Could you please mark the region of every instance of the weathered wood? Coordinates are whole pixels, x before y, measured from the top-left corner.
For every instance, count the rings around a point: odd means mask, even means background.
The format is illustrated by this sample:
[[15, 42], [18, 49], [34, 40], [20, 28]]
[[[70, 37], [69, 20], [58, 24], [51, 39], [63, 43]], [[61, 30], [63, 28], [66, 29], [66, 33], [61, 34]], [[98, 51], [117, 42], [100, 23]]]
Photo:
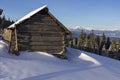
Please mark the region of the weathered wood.
[[27, 36], [25, 37], [18, 37], [18, 41], [24, 41], [22, 40], [33, 41], [63, 41], [65, 39], [61, 37], [37, 37], [35, 36], [31, 37]]
[[27, 50], [27, 49], [30, 50], [38, 49], [39, 50], [61, 50], [65, 47], [63, 46], [35, 46], [37, 45], [33, 46], [26, 45], [22, 46], [19, 46], [19, 49], [23, 49], [23, 48]]
[[15, 35], [15, 43], [14, 47], [15, 45], [14, 53], [17, 55], [19, 55], [18, 48], [18, 43], [17, 39], [18, 41], [17, 37], [17, 33], [16, 28], [14, 29], [15, 33], [14, 31]]
[[46, 33], [48, 32], [44, 33], [46, 32], [41, 33], [43, 32], [37, 33], [31, 33], [25, 32], [20, 34], [19, 32], [18, 37], [31, 36], [43, 37], [41, 36], [48, 37], [63, 37], [64, 33], [56, 33], [58, 32], [54, 33]]
[[65, 42], [66, 38], [65, 36], [69, 31], [68, 32], [66, 28], [64, 28], [64, 25], [63, 25], [52, 15], [48, 12], [47, 8], [45, 9], [44, 9], [33, 15], [31, 15], [31, 17], [24, 20], [18, 24], [15, 24], [14, 30], [12, 27], [13, 31], [12, 29], [12, 34], [9, 36], [11, 36], [11, 40], [7, 37], [9, 37], [8, 32], [7, 35], [6, 40], [10, 40], [8, 42], [12, 41], [10, 42], [12, 43], [8, 45], [12, 46], [10, 48], [11, 51], [25, 50], [32, 51], [40, 51], [53, 53], [57, 54], [59, 53], [63, 55], [63, 54], [65, 51]]
[[32, 46], [36, 46], [34, 45], [39, 46], [60, 46], [64, 45], [64, 42], [52, 42], [52, 43], [47, 41], [45, 42], [18, 42], [18, 45], [21, 46], [27, 45]]
[[[59, 26], [42, 26], [36, 25], [38, 26], [33, 25], [35, 26], [28, 25], [28, 27], [25, 26], [18, 29], [19, 30], [23, 30], [24, 28], [24, 31], [56, 31], [61, 32], [63, 31], [59, 28], [56, 28]], [[33, 28], [30, 28], [31, 27]]]
[[64, 32], [60, 32], [52, 31], [18, 31], [20, 35], [21, 34], [25, 33], [28, 34], [26, 33], [33, 34], [48, 34], [46, 33], [51, 34], [59, 34], [64, 35]]
[[[29, 39], [31, 40], [27, 39], [19, 39], [18, 37], [18, 41], [21, 42], [39, 42], [44, 41], [48, 41], [48, 39]], [[56, 39], [58, 40], [54, 39], [49, 39], [49, 41], [54, 42], [54, 40], [57, 41], [63, 41], [65, 40]]]
[[63, 46], [30, 46], [30, 49], [41, 49], [39, 50], [48, 49], [60, 49], [61, 50], [65, 47]]
[[12, 31], [10, 31], [9, 35], [10, 33], [9, 41], [8, 46], [9, 44], [8, 52], [10, 53], [11, 52], [11, 48], [12, 36]]
[[10, 37], [11, 30], [7, 29], [4, 29], [4, 33], [3, 36], [5, 41], [9, 42], [10, 40], [11, 35]]

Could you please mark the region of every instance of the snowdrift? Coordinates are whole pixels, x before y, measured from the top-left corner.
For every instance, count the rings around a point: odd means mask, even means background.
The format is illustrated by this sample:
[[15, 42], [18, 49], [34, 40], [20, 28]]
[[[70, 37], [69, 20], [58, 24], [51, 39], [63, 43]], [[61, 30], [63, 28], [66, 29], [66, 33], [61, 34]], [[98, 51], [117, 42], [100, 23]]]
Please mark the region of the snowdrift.
[[111, 59], [93, 54], [78, 50], [70, 48], [67, 48], [67, 52], [66, 55], [68, 58], [68, 60], [63, 60], [55, 57], [47, 53], [43, 52], [19, 52], [22, 54], [19, 56], [17, 56], [7, 53], [7, 45], [2, 41], [0, 41], [0, 80], [119, 80], [120, 76], [120, 62], [116, 60]]

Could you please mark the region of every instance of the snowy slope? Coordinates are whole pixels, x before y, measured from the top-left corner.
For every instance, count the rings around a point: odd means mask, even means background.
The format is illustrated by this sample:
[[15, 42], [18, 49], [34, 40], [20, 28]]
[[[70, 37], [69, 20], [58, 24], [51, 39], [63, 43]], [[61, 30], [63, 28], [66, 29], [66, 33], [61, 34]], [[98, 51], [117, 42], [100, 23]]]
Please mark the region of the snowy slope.
[[92, 54], [78, 50], [70, 48], [67, 48], [67, 52], [66, 56], [68, 57], [68, 60], [62, 60], [55, 57], [46, 53], [42, 52], [21, 52], [21, 55], [19, 56], [15, 56], [11, 54], [8, 54], [6, 49], [7, 49], [6, 45], [4, 42], [0, 41], [0, 80], [119, 80], [120, 76], [120, 62], [116, 60], [111, 59], [104, 57], [99, 56], [94, 54]]

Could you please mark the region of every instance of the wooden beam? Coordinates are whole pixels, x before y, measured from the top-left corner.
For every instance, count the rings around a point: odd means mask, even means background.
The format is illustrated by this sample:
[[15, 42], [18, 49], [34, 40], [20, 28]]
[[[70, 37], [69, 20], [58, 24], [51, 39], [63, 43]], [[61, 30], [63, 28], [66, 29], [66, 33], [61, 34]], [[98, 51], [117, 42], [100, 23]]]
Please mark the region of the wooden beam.
[[9, 47], [8, 51], [10, 54], [11, 50], [11, 46], [12, 36], [12, 31], [10, 31], [10, 33], [9, 44], [8, 43]]
[[18, 55], [19, 55], [18, 46], [17, 35], [16, 26], [15, 29], [15, 54]]

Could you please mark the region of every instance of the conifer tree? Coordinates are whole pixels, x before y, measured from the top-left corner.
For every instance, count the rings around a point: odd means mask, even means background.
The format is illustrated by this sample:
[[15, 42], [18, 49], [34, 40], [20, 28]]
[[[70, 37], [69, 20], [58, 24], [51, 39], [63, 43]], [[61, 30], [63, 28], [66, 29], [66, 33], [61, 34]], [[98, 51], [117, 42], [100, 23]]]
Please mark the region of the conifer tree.
[[91, 44], [90, 37], [90, 33], [87, 37], [86, 41], [84, 45], [85, 46], [85, 50], [90, 52], [91, 50]]
[[117, 48], [115, 40], [113, 40], [109, 48], [109, 51], [112, 52], [116, 52], [117, 50]]
[[104, 33], [103, 33], [101, 37], [100, 49], [99, 50], [99, 55], [101, 55], [102, 49], [105, 44], [106, 40], [106, 37]]
[[95, 50], [95, 40], [94, 35], [94, 31], [92, 29], [92, 33], [89, 34], [90, 38], [90, 44], [91, 44], [90, 48], [94, 50]]
[[120, 39], [118, 42], [118, 51], [120, 54]]
[[95, 39], [95, 43], [97, 48], [97, 53], [99, 53], [100, 45], [100, 36], [97, 35]]
[[15, 22], [13, 21], [11, 21], [10, 18], [6, 19], [5, 16], [1, 17], [0, 18], [0, 33], [4, 32], [2, 30], [7, 27], [13, 23]]
[[86, 39], [86, 33], [82, 30], [78, 40], [78, 46], [81, 50], [82, 48], [83, 50], [84, 46]]
[[106, 51], [109, 49], [111, 42], [109, 37], [107, 37], [107, 42], [106, 40], [105, 47]]

